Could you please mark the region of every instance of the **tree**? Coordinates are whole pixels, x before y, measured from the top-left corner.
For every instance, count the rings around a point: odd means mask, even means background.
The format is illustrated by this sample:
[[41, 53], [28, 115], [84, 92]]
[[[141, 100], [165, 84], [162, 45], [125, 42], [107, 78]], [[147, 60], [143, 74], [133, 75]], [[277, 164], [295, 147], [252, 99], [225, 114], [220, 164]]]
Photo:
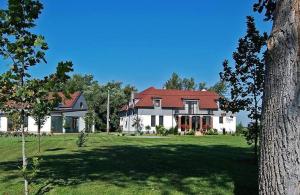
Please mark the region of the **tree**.
[[135, 86], [127, 85], [126, 85], [123, 90], [126, 96], [127, 103], [128, 102], [129, 102], [131, 98], [132, 93], [137, 92], [137, 90]]
[[164, 84], [164, 88], [167, 89], [176, 89], [181, 90], [183, 86], [182, 85], [182, 80], [179, 76], [178, 74], [174, 73], [173, 73], [170, 79]]
[[95, 99], [95, 104], [94, 109], [96, 116], [97, 120], [96, 121], [96, 125], [97, 129], [103, 130], [106, 128], [107, 110], [107, 101], [108, 89], [110, 92], [110, 118], [109, 123], [111, 131], [112, 130], [117, 130], [119, 127], [119, 122], [120, 118], [119, 116], [119, 112], [124, 105], [128, 103], [128, 94], [125, 94], [124, 89], [121, 82], [111, 81], [113, 82], [108, 82], [107, 84], [99, 86], [99, 93], [94, 97]]
[[206, 90], [207, 89], [207, 85], [206, 82], [200, 82], [198, 86], [198, 90], [201, 91], [202, 90]]
[[[69, 79], [65, 85], [62, 87], [64, 87], [71, 93], [73, 93], [77, 91], [85, 91], [87, 87], [91, 86], [95, 84], [98, 84], [98, 82], [94, 80], [94, 79], [93, 75], [86, 75], [74, 74], [71, 79]], [[61, 88], [60, 91], [62, 90]]]
[[225, 97], [223, 96], [227, 95], [225, 94], [228, 90], [228, 87], [225, 82], [221, 81], [218, 82], [214, 85], [209, 88], [208, 91], [212, 91], [215, 92], [221, 96]]
[[[56, 88], [60, 86], [67, 81], [70, 77], [65, 74], [73, 70], [73, 63], [69, 61], [65, 62], [60, 62], [57, 67], [56, 73], [47, 77], [43, 79], [35, 79], [28, 81], [29, 86], [31, 86], [32, 91], [35, 95], [36, 99], [32, 103], [32, 108], [29, 112], [30, 116], [34, 119], [38, 128], [38, 150], [40, 153], [40, 135], [41, 129], [45, 123], [48, 117], [54, 109], [54, 108], [58, 106], [62, 99], [55, 93], [50, 94], [49, 92], [54, 88]], [[69, 94], [65, 91], [65, 93], [68, 98]]]
[[229, 63], [226, 59], [223, 64], [223, 72], [220, 73], [220, 77], [223, 83], [228, 83], [231, 96], [230, 98], [221, 97], [220, 101], [222, 109], [235, 113], [245, 109], [250, 113], [248, 116], [252, 121], [253, 127], [249, 128], [249, 132], [246, 137], [249, 144], [254, 143], [254, 150], [257, 157], [258, 136], [260, 128], [261, 110], [261, 101], [263, 93], [264, 75], [264, 68], [265, 70], [264, 60], [262, 56], [262, 50], [265, 45], [267, 37], [266, 33], [260, 35], [259, 31], [256, 29], [253, 17], [247, 16], [247, 35], [239, 40], [237, 51], [233, 53], [233, 58], [235, 62], [235, 66], [233, 70], [229, 65]]
[[187, 90], [194, 90], [198, 87], [197, 86], [195, 82], [194, 78], [190, 77], [192, 78], [184, 78], [182, 81], [182, 89]]
[[86, 114], [84, 120], [85, 118], [86, 129], [85, 127], [85, 132], [92, 132], [93, 130], [93, 128], [95, 124], [96, 115], [94, 111], [95, 110], [88, 109], [88, 112]]
[[253, 7], [260, 12], [266, 9], [266, 19], [273, 19], [273, 25], [271, 34], [268, 40], [268, 51], [266, 57], [266, 72], [263, 103], [261, 141], [259, 171], [259, 190], [260, 194], [300, 194], [300, 146], [299, 142], [300, 138], [300, 78], [299, 74], [300, 60], [300, 24], [299, 20], [300, 16], [300, 4], [299, 0], [282, 0], [278, 1], [272, 0], [261, 0]]
[[[10, 69], [2, 74], [0, 77], [0, 95], [1, 109], [8, 113], [16, 112], [20, 114], [20, 128], [22, 135], [22, 168], [24, 179], [24, 194], [28, 194], [27, 164], [25, 149], [25, 132], [24, 130], [25, 118], [30, 112], [34, 103], [39, 99], [39, 93], [35, 93], [39, 88], [40, 82], [48, 82], [49, 85], [57, 82], [56, 79], [63, 78], [69, 67], [62, 66], [58, 66], [58, 70], [57, 74], [47, 77], [40, 81], [30, 80], [31, 76], [29, 72], [30, 68], [42, 62], [46, 62], [45, 57], [45, 51], [49, 48], [43, 36], [37, 35], [32, 32], [32, 28], [35, 27], [35, 21], [38, 17], [43, 7], [39, 1], [29, 0], [18, 0], [20, 1], [8, 0], [8, 9], [0, 9], [0, 54], [10, 65]], [[47, 81], [52, 80], [52, 82]]]
[[132, 127], [134, 127], [138, 133], [141, 133], [141, 131], [143, 127], [142, 123], [142, 119], [140, 117], [136, 116], [131, 120], [133, 120]]

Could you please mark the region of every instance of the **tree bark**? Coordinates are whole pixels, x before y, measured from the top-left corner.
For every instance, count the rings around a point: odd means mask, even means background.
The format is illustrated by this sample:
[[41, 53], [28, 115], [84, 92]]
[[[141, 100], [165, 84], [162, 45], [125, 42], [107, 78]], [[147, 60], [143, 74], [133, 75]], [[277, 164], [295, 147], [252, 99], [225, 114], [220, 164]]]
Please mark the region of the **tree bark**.
[[40, 154], [40, 137], [41, 137], [40, 133], [41, 129], [41, 123], [39, 118], [38, 127], [38, 150]]
[[300, 35], [299, 14], [300, 0], [278, 0], [274, 15], [274, 20], [272, 32], [268, 42], [268, 52], [266, 68], [266, 73], [262, 120], [261, 144], [259, 170], [259, 191], [261, 195], [273, 194], [300, 195], [300, 60]]
[[[25, 150], [25, 135], [24, 128], [24, 124], [23, 121], [21, 125], [22, 139], [22, 154], [23, 166], [23, 170], [26, 171], [27, 167], [27, 162]], [[24, 194], [27, 195], [28, 195], [28, 182], [25, 176], [24, 179]]]

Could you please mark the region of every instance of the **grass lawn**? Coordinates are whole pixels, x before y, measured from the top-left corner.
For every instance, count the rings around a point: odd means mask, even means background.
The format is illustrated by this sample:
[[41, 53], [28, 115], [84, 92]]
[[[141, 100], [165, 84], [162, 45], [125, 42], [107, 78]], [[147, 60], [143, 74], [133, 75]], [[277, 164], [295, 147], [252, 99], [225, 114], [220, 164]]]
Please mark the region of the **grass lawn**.
[[[243, 137], [225, 136], [206, 136], [202, 137], [186, 136], [172, 136], [165, 138], [125, 137], [100, 134], [89, 135], [86, 147], [78, 149], [75, 143], [78, 135], [63, 135], [42, 137], [41, 170], [36, 181], [30, 187], [30, 192], [33, 194], [40, 190], [48, 191], [47, 194], [146, 194], [202, 194], [206, 195], [211, 194], [257, 194], [257, 167], [252, 159], [253, 154]], [[7, 138], [1, 137], [0, 142], [0, 194], [21, 194], [23, 189], [23, 182], [17, 167], [21, 165], [21, 138]], [[37, 154], [37, 138], [27, 137], [27, 153], [30, 158]]]

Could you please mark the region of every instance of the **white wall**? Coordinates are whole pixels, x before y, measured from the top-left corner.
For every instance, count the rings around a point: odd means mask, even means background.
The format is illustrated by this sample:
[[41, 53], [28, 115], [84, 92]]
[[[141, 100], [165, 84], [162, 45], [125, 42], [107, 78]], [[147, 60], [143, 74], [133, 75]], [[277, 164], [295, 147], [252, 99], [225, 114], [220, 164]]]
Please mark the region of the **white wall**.
[[[28, 132], [38, 132], [38, 126], [34, 123], [36, 123], [34, 119], [33, 118], [29, 116], [28, 119]], [[42, 127], [41, 129], [41, 133], [45, 132], [46, 133], [50, 133], [51, 131], [51, 118], [49, 115], [46, 119], [46, 121]]]
[[[87, 103], [83, 95], [82, 93], [76, 102], [73, 107], [73, 109], [79, 109], [77, 110], [83, 109], [87, 110], [88, 108]], [[81, 109], [80, 104], [81, 102], [83, 107]]]
[[[123, 129], [123, 131], [130, 132], [134, 132], [136, 131], [135, 127], [132, 127], [133, 121], [133, 119], [137, 116], [135, 115], [132, 115], [130, 116], [121, 117], [120, 120], [120, 125]], [[138, 116], [141, 120], [142, 131], [146, 131], [146, 127], [148, 126], [152, 127], [151, 128], [151, 131], [155, 131], [156, 128], [151, 126], [151, 115], [138, 115]], [[174, 117], [170, 116], [163, 116], [163, 126], [168, 129], [172, 127], [172, 119], [173, 121], [173, 126], [174, 128], [176, 126], [176, 122]], [[159, 125], [159, 115], [156, 115], [156, 124], [154, 125]], [[127, 126], [125, 125], [127, 124]], [[127, 123], [126, 122], [127, 120]]]
[[7, 129], [8, 123], [6, 122], [8, 122], [6, 117], [2, 116], [0, 118], [0, 131], [7, 131]]
[[[79, 124], [79, 131], [81, 131], [85, 129], [85, 121], [83, 115], [87, 112], [83, 111], [79, 111], [75, 112], [70, 112], [64, 115], [71, 116], [78, 116], [79, 118], [78, 122]], [[38, 127], [35, 122], [35, 120], [31, 117], [29, 115], [28, 120], [28, 132], [37, 133], [38, 131]], [[42, 127], [41, 129], [41, 133], [45, 132], [46, 133], [51, 133], [51, 118], [52, 117], [48, 116], [45, 123]], [[7, 117], [1, 116], [0, 119], [0, 131], [5, 131], [6, 133], [8, 126], [8, 121]], [[92, 129], [94, 130], [94, 126]]]
[[222, 133], [223, 132], [223, 128], [225, 128], [225, 130], [228, 134], [229, 132], [234, 133], [236, 130], [236, 117], [234, 116], [235, 117], [225, 116], [223, 118], [223, 124], [220, 124], [219, 121], [219, 116], [213, 116], [213, 128], [218, 130], [219, 133]]
[[85, 130], [85, 122], [84, 117], [79, 117], [78, 121], [79, 125], [78, 123], [79, 127], [79, 132]]

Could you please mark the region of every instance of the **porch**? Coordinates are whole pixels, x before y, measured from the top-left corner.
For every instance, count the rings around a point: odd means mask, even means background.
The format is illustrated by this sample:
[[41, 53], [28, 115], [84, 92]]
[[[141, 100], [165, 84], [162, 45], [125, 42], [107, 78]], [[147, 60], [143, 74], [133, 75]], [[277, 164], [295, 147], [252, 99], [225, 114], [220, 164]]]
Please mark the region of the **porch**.
[[189, 131], [192, 130], [196, 132], [201, 132], [203, 133], [209, 129], [213, 127], [213, 120], [212, 116], [193, 115], [179, 115], [174, 117], [178, 126], [178, 132], [182, 132], [184, 133]]

